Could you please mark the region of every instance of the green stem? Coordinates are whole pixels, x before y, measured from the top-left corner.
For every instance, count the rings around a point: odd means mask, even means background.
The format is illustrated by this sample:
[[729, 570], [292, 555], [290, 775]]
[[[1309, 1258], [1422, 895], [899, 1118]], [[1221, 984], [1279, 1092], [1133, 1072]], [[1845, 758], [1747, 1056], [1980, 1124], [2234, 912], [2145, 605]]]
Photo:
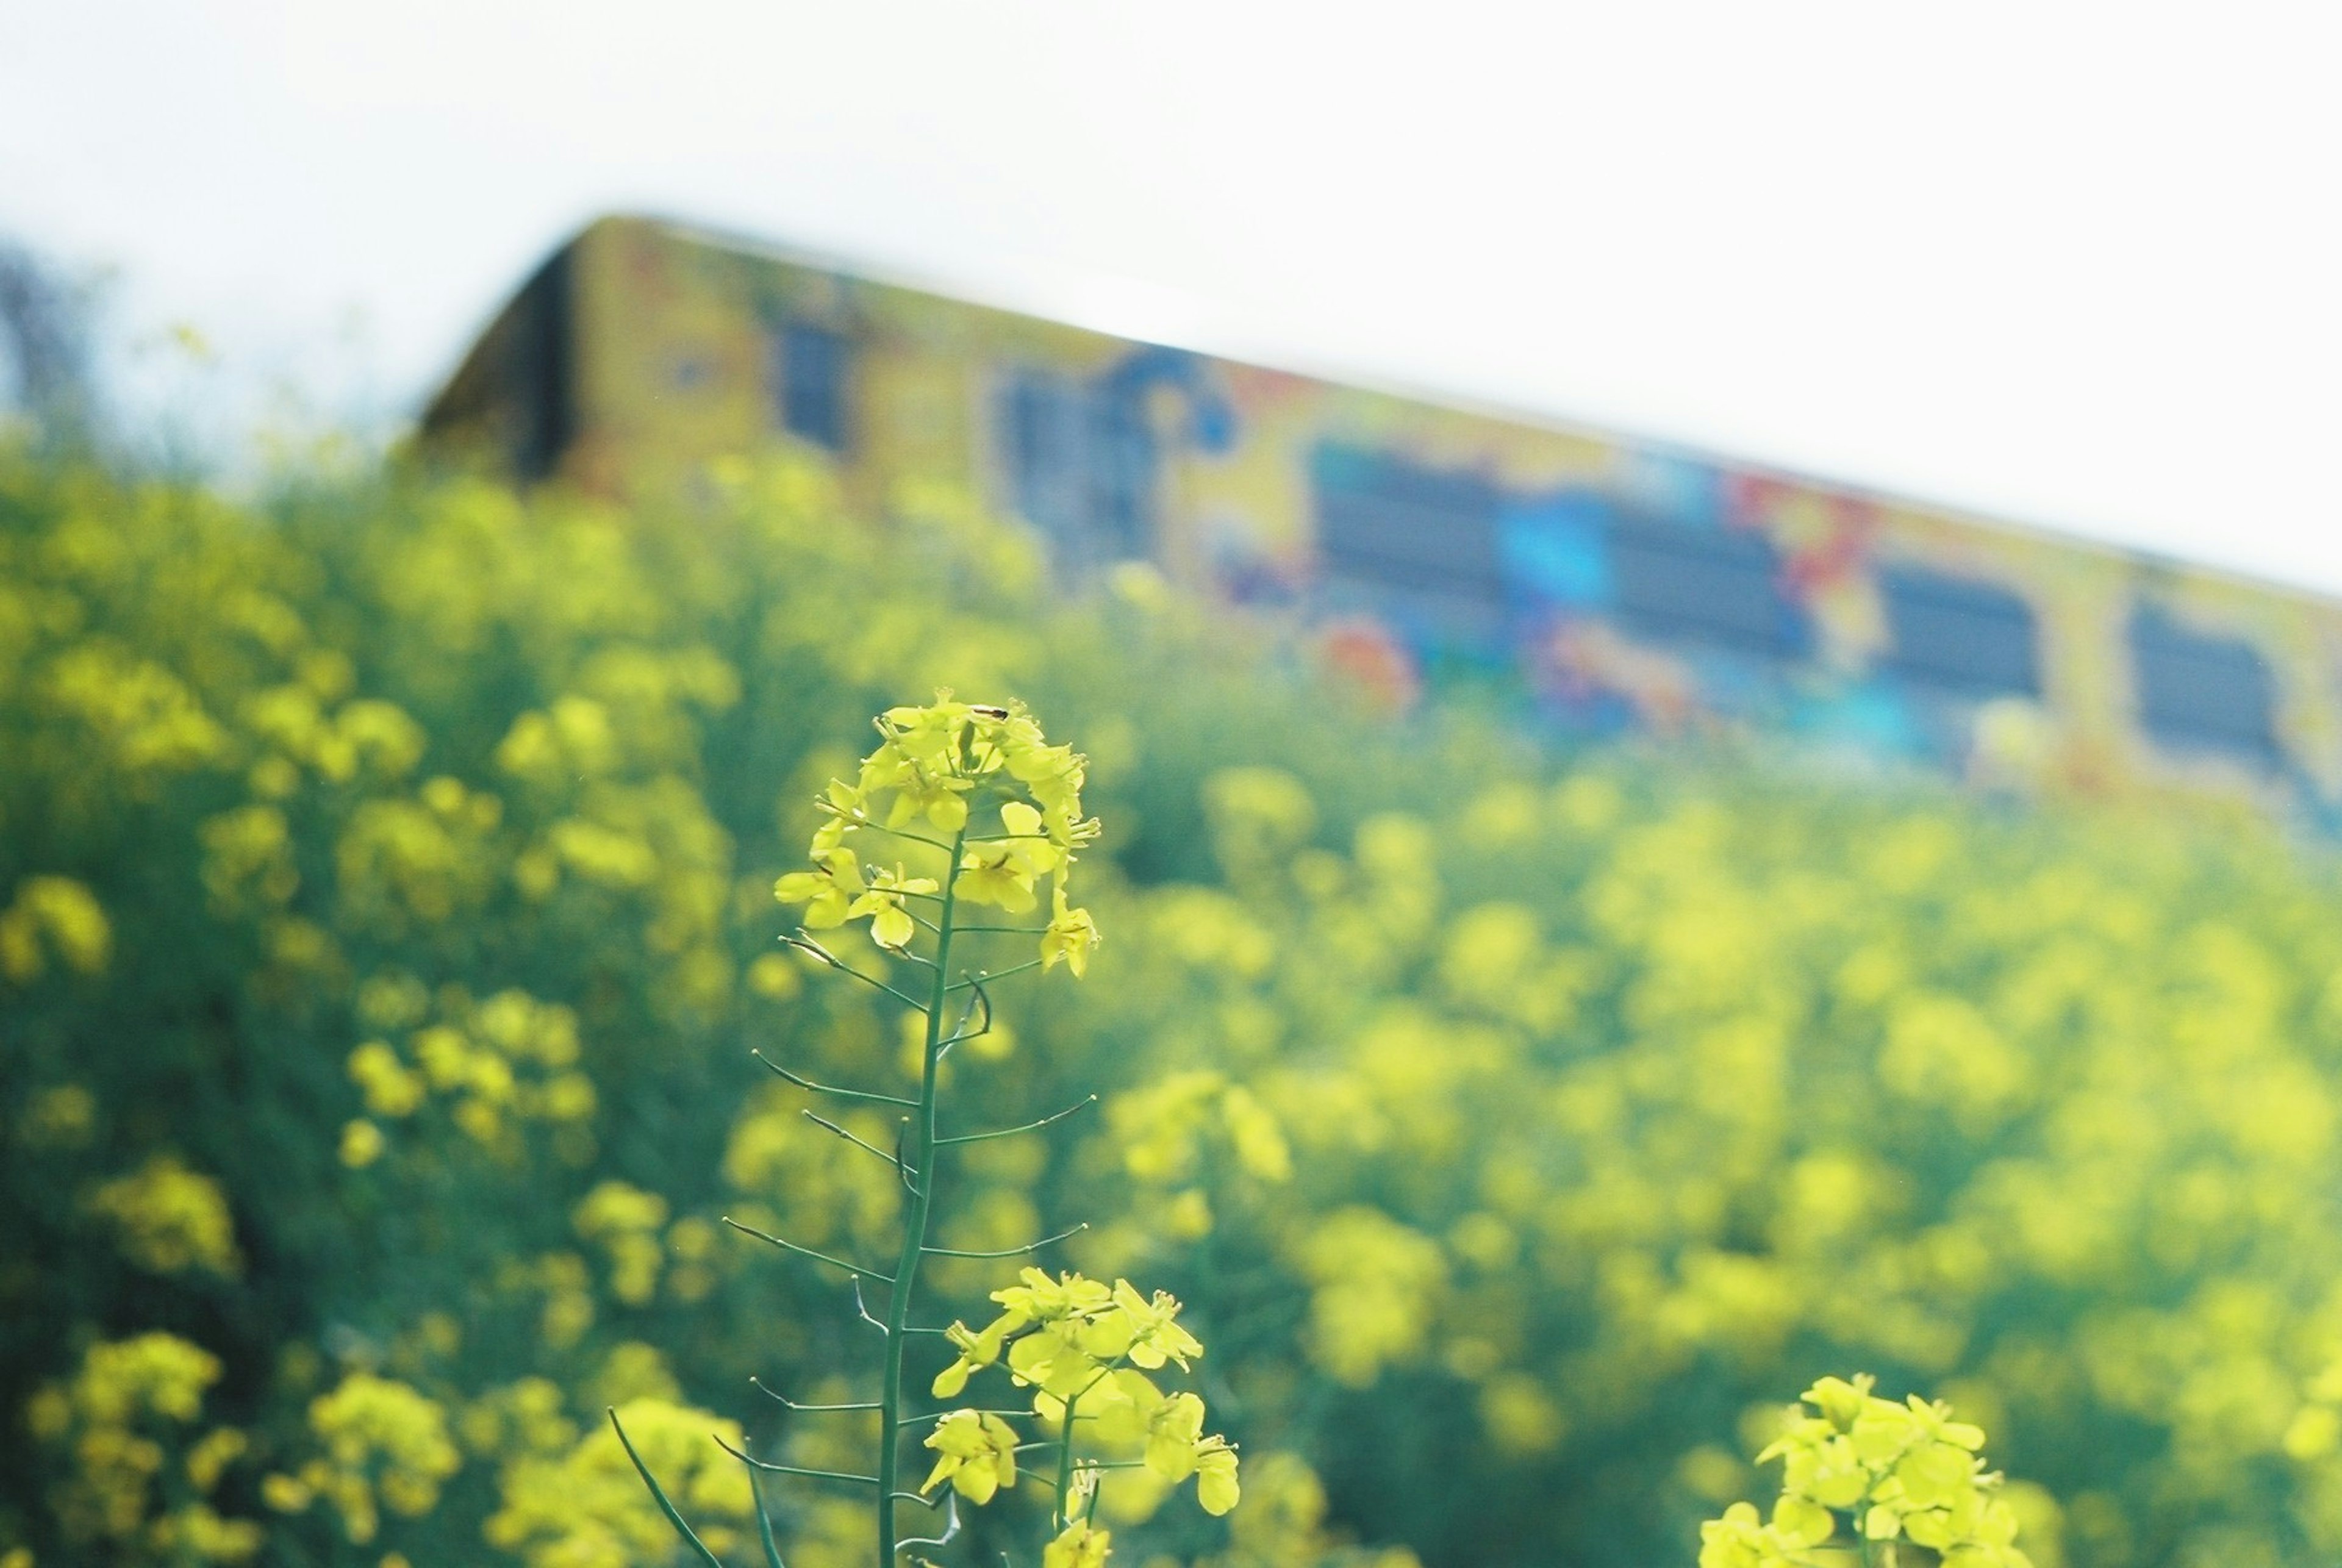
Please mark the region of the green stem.
[[914, 1176], [905, 1201], [901, 1246], [890, 1290], [886, 1331], [886, 1364], [881, 1393], [881, 1443], [878, 1469], [877, 1568], [894, 1568], [899, 1541], [896, 1529], [896, 1496], [898, 1487], [903, 1372], [912, 1288], [923, 1251], [936, 1180], [937, 1084], [949, 961], [954, 931], [956, 873], [966, 836], [963, 829], [949, 848], [936, 925], [936, 948], [930, 1001], [926, 1007], [921, 1090], [914, 1115], [911, 1164]]
[[1066, 1400], [1061, 1434], [1056, 1502], [1052, 1530], [1053, 1533], [1063, 1531], [1070, 1522], [1068, 1509], [1071, 1494], [1073, 1473], [1073, 1444], [1075, 1433], [1076, 1411], [1081, 1393], [1086, 1390], [1076, 1392]]

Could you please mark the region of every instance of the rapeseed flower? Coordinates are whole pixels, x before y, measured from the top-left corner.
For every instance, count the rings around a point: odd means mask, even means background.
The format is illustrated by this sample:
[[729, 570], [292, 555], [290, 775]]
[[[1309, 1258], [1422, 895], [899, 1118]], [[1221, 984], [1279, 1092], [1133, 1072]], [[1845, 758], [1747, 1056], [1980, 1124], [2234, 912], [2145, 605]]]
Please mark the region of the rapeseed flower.
[[[957, 703], [944, 694], [933, 704], [891, 708], [878, 720], [883, 743], [864, 758], [854, 784], [833, 779], [815, 803], [823, 818], [808, 846], [813, 869], [786, 873], [774, 885], [779, 902], [804, 904], [803, 925], [817, 931], [867, 918], [875, 944], [897, 953], [908, 952], [921, 924], [904, 901], [938, 895], [941, 874], [949, 875], [956, 900], [1017, 914], [1037, 908], [1042, 880], [1050, 878], [1051, 919], [1038, 933], [1043, 967], [1065, 964], [1080, 978], [1099, 936], [1090, 913], [1068, 903], [1067, 882], [1077, 851], [1097, 837], [1098, 824], [1079, 815], [1086, 760], [1066, 746], [1049, 744], [1021, 704], [1003, 708]], [[956, 847], [954, 857], [928, 875], [896, 865], [867, 874], [847, 838], [868, 830], [933, 849]], [[998, 833], [970, 833], [973, 804], [980, 797], [997, 799]], [[952, 835], [949, 846], [916, 830], [922, 828]]]
[[1987, 1439], [1980, 1426], [1954, 1420], [1950, 1406], [1912, 1395], [1900, 1404], [1872, 1394], [1873, 1379], [1864, 1374], [1850, 1380], [1824, 1377], [1802, 1396], [1817, 1414], [1797, 1417], [1756, 1457], [1784, 1461], [1783, 1487], [1770, 1523], [1761, 1524], [1752, 1504], [1736, 1503], [1721, 1519], [1704, 1524], [1700, 1568], [1788, 1568], [1809, 1561], [1805, 1551], [1836, 1539], [1840, 1513], [1863, 1539], [1880, 1542], [1907, 1539], [1961, 1568], [2030, 1568], [2028, 1557], [2015, 1546], [2017, 1518], [2000, 1493], [2003, 1478], [1986, 1472], [1978, 1453]]
[[[1111, 1453], [1134, 1454], [1159, 1484], [1197, 1480], [1199, 1503], [1214, 1514], [1228, 1512], [1238, 1498], [1237, 1456], [1224, 1437], [1205, 1434], [1206, 1405], [1200, 1396], [1186, 1390], [1166, 1393], [1146, 1373], [1174, 1364], [1186, 1371], [1204, 1346], [1176, 1321], [1181, 1303], [1165, 1292], [1144, 1295], [1125, 1278], [1107, 1285], [1073, 1272], [1057, 1274], [1026, 1266], [1016, 1283], [991, 1293], [1004, 1312], [980, 1333], [956, 1321], [945, 1333], [958, 1353], [935, 1378], [932, 1390], [940, 1398], [958, 1397], [973, 1373], [1001, 1363], [1017, 1385], [1031, 1389], [1034, 1413], [1059, 1428], [1069, 1443], [1080, 1435]], [[974, 1411], [952, 1412], [949, 1433], [940, 1426], [928, 1443], [945, 1455], [928, 1486], [968, 1465], [995, 1465], [1015, 1451], [1014, 1431], [978, 1427]], [[1013, 1466], [998, 1483], [1013, 1481]]]
[[946, 1338], [959, 1352], [958, 1357], [936, 1376], [931, 1390], [936, 1398], [953, 1398], [960, 1394], [972, 1373], [993, 1364], [998, 1360], [1006, 1334], [1009, 1332], [1010, 1319], [1004, 1315], [979, 1333], [970, 1331], [964, 1323], [956, 1320], [946, 1331]]
[[916, 924], [905, 906], [904, 897], [935, 894], [938, 885], [934, 878], [906, 875], [899, 865], [879, 868], [871, 876], [867, 890], [853, 900], [846, 911], [846, 918], [870, 917], [872, 940], [879, 946], [897, 951], [908, 946], [916, 933]]
[[1094, 1527], [1086, 1521], [1076, 1521], [1069, 1524], [1044, 1549], [1043, 1568], [1102, 1568], [1110, 1553], [1110, 1532]]
[[866, 890], [856, 852], [843, 846], [825, 851], [816, 856], [818, 870], [787, 873], [776, 881], [774, 894], [778, 902], [806, 904], [803, 923], [808, 929], [818, 930], [842, 925], [850, 916], [856, 902]]
[[989, 1503], [998, 1488], [1016, 1484], [1017, 1434], [1001, 1417], [964, 1408], [944, 1414], [924, 1443], [940, 1455], [920, 1490], [927, 1493], [947, 1479], [956, 1492], [979, 1506]]
[[1045, 968], [1052, 968], [1063, 961], [1076, 979], [1085, 976], [1089, 955], [1098, 944], [1099, 936], [1088, 910], [1069, 907], [1062, 881], [1053, 889], [1053, 911], [1051, 922], [1042, 935], [1040, 947]]
[[1216, 1516], [1226, 1515], [1236, 1506], [1240, 1499], [1237, 1452], [1222, 1436], [1213, 1435], [1199, 1440], [1195, 1450], [1195, 1471], [1197, 1477], [1197, 1502], [1206, 1512]]

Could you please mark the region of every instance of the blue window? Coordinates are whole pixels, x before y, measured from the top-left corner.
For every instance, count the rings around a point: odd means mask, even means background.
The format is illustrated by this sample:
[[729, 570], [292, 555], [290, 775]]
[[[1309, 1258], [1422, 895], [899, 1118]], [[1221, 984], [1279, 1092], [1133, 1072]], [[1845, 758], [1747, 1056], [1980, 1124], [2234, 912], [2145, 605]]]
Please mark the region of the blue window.
[[2218, 752], [2272, 766], [2281, 756], [2275, 728], [2275, 682], [2268, 662], [2247, 641], [2191, 632], [2157, 606], [2141, 605], [2132, 615], [2128, 633], [2138, 722], [2157, 744], [2175, 752]]
[[776, 393], [778, 422], [786, 430], [836, 453], [845, 453], [849, 444], [849, 383], [852, 357], [852, 341], [840, 332], [801, 321], [784, 324], [772, 338], [773, 365], [771, 382]]
[[1610, 523], [1607, 542], [1615, 614], [1627, 631], [1655, 639], [1701, 644], [1772, 657], [1795, 658], [1807, 651], [1806, 619], [1783, 591], [1782, 564], [1775, 546], [1761, 535], [1742, 530], [1687, 526], [1622, 513]]
[[1469, 473], [1432, 468], [1398, 457], [1347, 446], [1319, 447], [1313, 459], [1317, 554], [1326, 584], [1338, 595], [1351, 593], [1418, 633], [1437, 639], [1483, 641], [1500, 632], [1505, 601], [1505, 576], [1499, 520], [1502, 495], [1493, 483]]
[[1991, 584], [1917, 569], [1885, 571], [1879, 581], [1891, 644], [1883, 661], [1889, 670], [1913, 683], [1960, 696], [2036, 695], [2040, 687], [2036, 621], [2032, 608], [2018, 594]]
[[1004, 453], [1016, 510], [1050, 537], [1063, 559], [1075, 565], [1143, 557], [1153, 545], [1158, 451], [1140, 393], [1111, 385], [1096, 385], [1046, 371], [1023, 371], [1011, 375], [1003, 395]]

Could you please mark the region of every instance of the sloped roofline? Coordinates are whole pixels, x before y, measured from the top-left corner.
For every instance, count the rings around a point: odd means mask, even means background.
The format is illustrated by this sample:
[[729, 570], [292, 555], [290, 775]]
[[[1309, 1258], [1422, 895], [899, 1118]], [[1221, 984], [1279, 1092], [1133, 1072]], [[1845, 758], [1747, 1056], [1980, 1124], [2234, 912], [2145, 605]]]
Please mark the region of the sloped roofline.
[[[1456, 391], [1335, 365], [1266, 364], [1199, 342], [1167, 341], [1096, 326], [1050, 310], [1043, 302], [995, 294], [911, 267], [879, 263], [693, 220], [646, 212], [612, 212], [596, 216], [555, 246], [528, 276], [534, 279], [546, 263], [576, 246], [591, 230], [609, 224], [639, 224], [682, 241], [807, 270], [826, 273], [1019, 317], [1039, 325], [1067, 326], [1130, 343], [1169, 348], [1270, 374], [1292, 375], [1463, 414], [1847, 498], [1872, 506], [1928, 516], [1989, 534], [2012, 535], [2062, 551], [2126, 561], [2145, 572], [2212, 582], [2342, 615], [2342, 597], [2255, 573], [2084, 535], [2047, 524], [1980, 512], [1957, 504], [1848, 481], [1666, 438], [1640, 434], [1551, 412], [1525, 409]], [[519, 295], [516, 289], [488, 315], [460, 362], [426, 404], [425, 418], [469, 366], [483, 340]]]

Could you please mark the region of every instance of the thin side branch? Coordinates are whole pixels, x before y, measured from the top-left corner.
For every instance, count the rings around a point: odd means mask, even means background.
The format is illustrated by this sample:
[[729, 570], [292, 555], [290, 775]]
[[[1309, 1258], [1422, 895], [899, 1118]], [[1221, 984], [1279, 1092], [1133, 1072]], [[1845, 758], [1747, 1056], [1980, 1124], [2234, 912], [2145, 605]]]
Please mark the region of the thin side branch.
[[[955, 1039], [962, 1037], [972, 1038], [990, 1032], [994, 1026], [994, 1015], [989, 994], [979, 983], [973, 990], [955, 1030]], [[982, 1022], [973, 1033], [967, 1032], [966, 1027], [971, 1016], [980, 1011]]]
[[928, 1255], [969, 1259], [999, 1259], [1024, 1255], [1065, 1240], [1087, 1230], [1087, 1223], [1082, 1223], [1065, 1232], [1017, 1247], [994, 1251], [974, 1251], [923, 1246], [920, 1251]]
[[747, 1465], [763, 1472], [873, 1485], [878, 1484], [876, 1477], [848, 1473], [796, 1467], [757, 1460], [726, 1443], [719, 1433], [713, 1438], [726, 1452]]
[[954, 983], [946, 989], [951, 991], [977, 986], [1042, 967], [1046, 960], [1037, 958], [1002, 971], [981, 973], [963, 981]]
[[952, 854], [952, 846], [941, 841], [921, 834], [889, 826], [868, 817], [864, 817], [859, 820], [861, 825], [892, 836], [930, 846], [948, 854]]
[[885, 993], [905, 1004], [923, 1014], [928, 1010], [926, 1005], [876, 977], [866, 974], [846, 964], [801, 932], [782, 937], [781, 942], [814, 957], [826, 965]]
[[816, 1404], [796, 1402], [762, 1383], [759, 1379], [752, 1375], [748, 1380], [758, 1391], [791, 1410], [802, 1413], [827, 1413], [872, 1412], [882, 1408], [877, 1402]]
[[981, 1133], [937, 1138], [936, 1142], [939, 1145], [972, 1143], [1004, 1137], [1037, 1130], [1071, 1116], [1087, 1106], [1097, 1103], [1097, 1095], [1092, 1094], [1065, 1109], [1023, 1125]]
[[806, 1119], [899, 1169], [903, 1164], [899, 1154], [890, 1154], [866, 1142], [840, 1125], [821, 1116], [808, 1109], [800, 1112]]
[[905, 1150], [906, 1140], [910, 1136], [909, 1119], [906, 1116], [898, 1126], [893, 1160], [906, 1193], [916, 1197], [920, 1190], [914, 1179]]
[[837, 1267], [857, 1276], [873, 1278], [892, 1285], [892, 1276], [776, 1237], [735, 1221], [728, 1216], [721, 1216], [722, 1223], [746, 1234], [766, 1242], [778, 1247]]
[[[864, 1322], [884, 1333], [886, 1329], [886, 1324], [868, 1313], [860, 1288], [860, 1281], [858, 1277], [853, 1282], [853, 1291], [857, 1316]], [[945, 1335], [949, 1331], [940, 1328], [931, 1328], [905, 1324], [903, 1332], [915, 1334]], [[884, 1278], [873, 1274], [873, 1278]]]
[[[945, 1530], [936, 1537], [906, 1539], [897, 1543], [898, 1547], [917, 1546], [928, 1546], [940, 1547], [947, 1544], [956, 1537], [960, 1528], [960, 1518], [956, 1512], [956, 1493], [946, 1493], [946, 1524]], [[927, 1506], [931, 1509], [936, 1505], [930, 1502]], [[897, 1497], [910, 1494], [896, 1493]]]
[[859, 1091], [818, 1084], [802, 1076], [764, 1056], [760, 1051], [752, 1049], [751, 1054], [772, 1072], [796, 1085], [810, 1091], [848, 1099], [888, 1104], [914, 1108], [916, 1103], [900, 1096], [880, 1093]]
[[[937, 1048], [939, 1061], [954, 1046], [965, 1040], [979, 1037], [992, 1031], [994, 1021], [989, 995], [980, 984], [974, 988], [958, 1021], [950, 1035], [940, 1042]], [[982, 1024], [972, 1031], [967, 1028], [971, 1016], [981, 1010]]]

